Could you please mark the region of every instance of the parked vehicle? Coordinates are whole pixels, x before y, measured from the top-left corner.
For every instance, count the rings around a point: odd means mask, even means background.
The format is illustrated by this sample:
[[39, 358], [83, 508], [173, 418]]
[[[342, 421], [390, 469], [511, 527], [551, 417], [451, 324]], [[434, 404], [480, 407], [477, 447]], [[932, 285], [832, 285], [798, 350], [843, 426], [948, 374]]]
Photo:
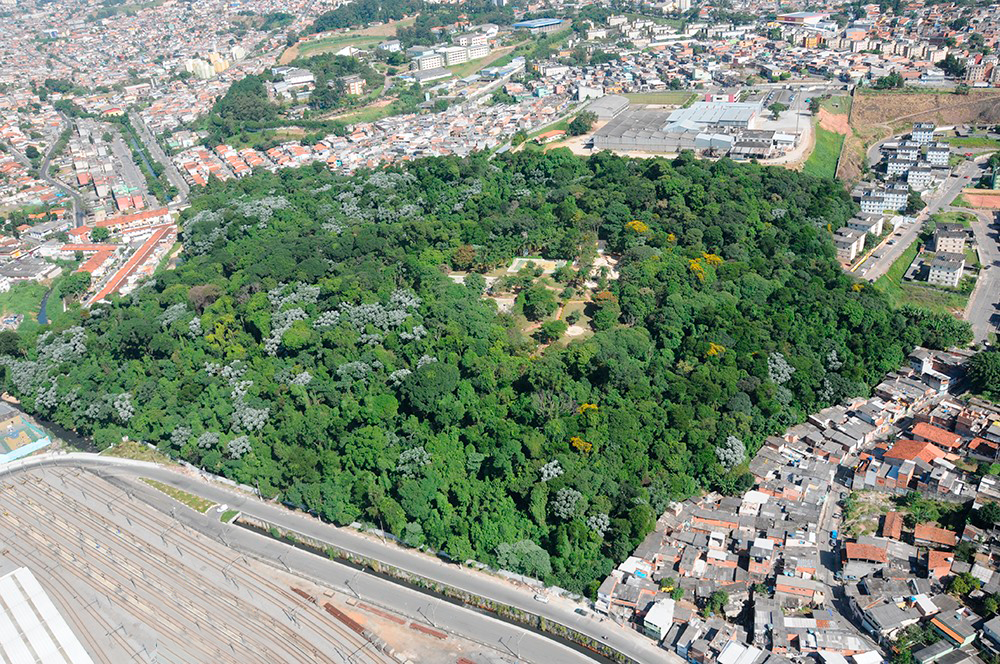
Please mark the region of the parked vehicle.
[[535, 593], [537, 594], [534, 595], [534, 599], [539, 602], [544, 603], [548, 603], [548, 597], [544, 595]]

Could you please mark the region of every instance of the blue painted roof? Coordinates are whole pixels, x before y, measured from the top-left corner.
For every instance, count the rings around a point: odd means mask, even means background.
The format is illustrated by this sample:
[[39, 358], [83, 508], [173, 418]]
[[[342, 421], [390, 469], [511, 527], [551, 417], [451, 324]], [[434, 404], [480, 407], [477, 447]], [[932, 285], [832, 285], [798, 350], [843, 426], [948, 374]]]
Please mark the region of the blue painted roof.
[[518, 22], [513, 24], [514, 29], [520, 29], [525, 28], [527, 29], [545, 27], [562, 23], [563, 19], [551, 18], [538, 18]]

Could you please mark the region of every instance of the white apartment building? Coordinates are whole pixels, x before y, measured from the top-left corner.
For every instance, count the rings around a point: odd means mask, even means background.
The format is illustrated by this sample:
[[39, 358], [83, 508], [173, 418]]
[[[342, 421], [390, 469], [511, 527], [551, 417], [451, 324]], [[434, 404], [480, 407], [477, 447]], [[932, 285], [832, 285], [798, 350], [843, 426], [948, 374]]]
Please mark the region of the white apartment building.
[[905, 174], [909, 169], [914, 167], [918, 164], [915, 160], [911, 160], [899, 158], [894, 158], [887, 161], [887, 177], [893, 177]]
[[891, 185], [882, 192], [885, 198], [888, 209], [901, 210], [906, 207], [909, 193], [909, 186], [900, 183]]
[[467, 48], [459, 46], [452, 47], [444, 47], [437, 49], [437, 52], [443, 56], [445, 66], [451, 66], [464, 63], [469, 60], [469, 53]]
[[859, 202], [862, 212], [868, 214], [880, 214], [885, 210], [890, 208], [885, 202], [885, 198], [882, 194], [874, 193], [864, 195], [860, 198]]
[[964, 254], [965, 248], [966, 234], [964, 231], [952, 230], [947, 230], [938, 228], [934, 235], [934, 241], [935, 251], [939, 253]]
[[922, 145], [928, 144], [934, 142], [934, 133], [936, 126], [932, 123], [915, 123], [911, 135], [912, 140]]
[[418, 70], [423, 71], [440, 68], [444, 66], [445, 62], [444, 56], [438, 53], [431, 53], [419, 57], [415, 60]]
[[862, 213], [861, 215], [851, 218], [847, 223], [847, 228], [869, 234], [875, 237], [882, 235], [884, 228], [884, 216], [880, 214], [868, 214]]
[[948, 146], [935, 145], [928, 148], [926, 157], [929, 164], [934, 167], [948, 167], [950, 155], [950, 150]]
[[933, 180], [932, 169], [928, 166], [921, 166], [912, 168], [907, 171], [907, 182], [910, 187], [920, 190], [927, 188], [932, 184]]
[[964, 254], [946, 253], [938, 253], [932, 261], [929, 268], [928, 283], [943, 286], [955, 288], [959, 285], [964, 268], [965, 259]]
[[834, 244], [836, 248], [838, 258], [848, 262], [853, 261], [856, 256], [863, 250], [866, 233], [846, 227], [843, 227], [836, 232], [833, 237]]
[[472, 45], [468, 47], [468, 60], [474, 60], [488, 56], [490, 53], [490, 47], [485, 44], [481, 45]]

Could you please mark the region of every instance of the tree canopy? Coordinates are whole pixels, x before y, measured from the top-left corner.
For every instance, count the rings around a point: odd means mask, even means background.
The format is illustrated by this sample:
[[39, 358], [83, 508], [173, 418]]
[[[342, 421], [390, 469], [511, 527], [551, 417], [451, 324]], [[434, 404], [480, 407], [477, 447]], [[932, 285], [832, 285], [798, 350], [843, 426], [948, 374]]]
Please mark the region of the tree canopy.
[[[575, 590], [593, 593], [601, 579], [645, 537], [666, 505], [706, 488], [736, 492], [747, 485], [746, 461], [766, 437], [849, 395], [863, 394], [919, 344], [938, 348], [969, 340], [967, 324], [919, 309], [893, 309], [880, 293], [846, 275], [837, 263], [827, 226], [841, 227], [855, 207], [841, 185], [778, 168], [692, 158], [634, 160], [601, 153], [582, 160], [566, 150], [525, 150], [495, 157], [431, 158], [346, 178], [317, 165], [208, 185], [182, 215], [183, 258], [175, 270], [161, 271], [133, 293], [12, 346], [14, 354], [0, 357], [6, 387], [30, 412], [93, 437], [99, 446], [128, 436], [319, 514], [337, 524], [363, 520], [454, 557], [504, 564]], [[621, 262], [592, 303], [593, 335], [541, 353], [518, 319], [482, 297], [485, 280], [473, 273], [460, 285], [444, 274], [453, 266], [484, 273], [522, 255], [593, 262], [598, 239]], [[527, 297], [540, 315], [551, 307], [543, 293]]]

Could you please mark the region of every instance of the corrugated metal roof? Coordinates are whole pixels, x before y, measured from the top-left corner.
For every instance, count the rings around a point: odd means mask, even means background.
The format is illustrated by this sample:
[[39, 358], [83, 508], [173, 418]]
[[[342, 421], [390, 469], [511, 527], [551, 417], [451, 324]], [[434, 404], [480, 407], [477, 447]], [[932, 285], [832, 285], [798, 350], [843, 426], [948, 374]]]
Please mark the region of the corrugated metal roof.
[[24, 566], [0, 578], [0, 649], [13, 664], [94, 664], [92, 659], [53, 604], [30, 570]]

